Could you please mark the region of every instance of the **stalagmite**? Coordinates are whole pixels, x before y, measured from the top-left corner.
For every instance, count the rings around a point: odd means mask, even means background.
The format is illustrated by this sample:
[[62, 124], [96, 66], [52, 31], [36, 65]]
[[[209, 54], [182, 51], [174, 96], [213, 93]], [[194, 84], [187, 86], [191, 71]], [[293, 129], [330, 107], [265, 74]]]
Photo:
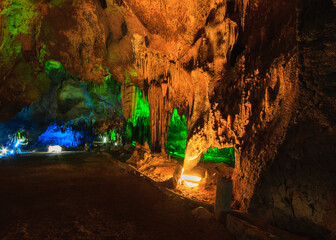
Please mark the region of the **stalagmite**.
[[[211, 153], [225, 154], [221, 149], [230, 148], [231, 164], [235, 166], [233, 176], [233, 207], [264, 219], [290, 231], [311, 235], [313, 239], [334, 238], [336, 212], [335, 197], [335, 117], [336, 15], [335, 0], [168, 0], [112, 0], [58, 1], [7, 0], [0, 3], [0, 143], [5, 147], [9, 132], [26, 127], [36, 140], [54, 122], [85, 129], [83, 143], [114, 130], [123, 137], [122, 142], [139, 146], [147, 142], [153, 151], [147, 151], [146, 160], [150, 161], [150, 154], [161, 156], [158, 152], [168, 152], [173, 157], [183, 158], [186, 172], [198, 166], [200, 159], [216, 157]], [[167, 146], [170, 119], [175, 113], [184, 117], [178, 139], [183, 147]], [[29, 111], [22, 111], [25, 106]]]

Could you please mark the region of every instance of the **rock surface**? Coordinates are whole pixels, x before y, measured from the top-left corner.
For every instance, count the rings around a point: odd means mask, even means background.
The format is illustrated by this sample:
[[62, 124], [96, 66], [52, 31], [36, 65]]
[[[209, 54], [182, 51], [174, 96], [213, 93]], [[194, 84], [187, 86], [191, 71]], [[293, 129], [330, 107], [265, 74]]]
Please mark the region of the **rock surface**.
[[[236, 165], [233, 177], [234, 207], [263, 218], [270, 223], [291, 231], [317, 238], [334, 237], [336, 210], [335, 148], [336, 134], [336, 91], [335, 87], [336, 45], [336, 13], [335, 0], [259, 0], [255, 1], [241, 0], [179, 1], [141, 0], [106, 1], [106, 5], [98, 1], [46, 1], [38, 2], [9, 0], [1, 3], [0, 26], [1, 57], [0, 70], [0, 109], [2, 121], [10, 120], [23, 106], [29, 106], [49, 90], [50, 78], [44, 74], [45, 60], [52, 59], [60, 61], [69, 72], [86, 81], [100, 82], [109, 72], [120, 84], [131, 84], [142, 89], [148, 98], [151, 117], [151, 139], [153, 151], [164, 152], [170, 117], [174, 108], [187, 117], [188, 126], [188, 139], [184, 166], [187, 170], [198, 164], [201, 154], [211, 147], [236, 147]], [[73, 96], [77, 100], [69, 105], [61, 93], [59, 97], [65, 118], [72, 118], [67, 107], [89, 111], [80, 104], [85, 102], [83, 96]], [[21, 9], [25, 14], [18, 18], [20, 13], [12, 9]], [[71, 84], [62, 88], [66, 92], [71, 90]], [[123, 109], [133, 109], [128, 105], [123, 101]], [[18, 30], [13, 32], [15, 23]]]
[[232, 195], [232, 191], [233, 185], [232, 187], [232, 182], [226, 179], [222, 178], [219, 178], [217, 182], [216, 196], [215, 209], [215, 217], [218, 221], [219, 220], [225, 219], [227, 213], [230, 212], [231, 208]]
[[195, 208], [192, 212], [192, 213], [197, 219], [206, 220], [210, 220], [212, 218], [212, 214], [208, 210], [203, 207], [197, 207], [199, 208]]

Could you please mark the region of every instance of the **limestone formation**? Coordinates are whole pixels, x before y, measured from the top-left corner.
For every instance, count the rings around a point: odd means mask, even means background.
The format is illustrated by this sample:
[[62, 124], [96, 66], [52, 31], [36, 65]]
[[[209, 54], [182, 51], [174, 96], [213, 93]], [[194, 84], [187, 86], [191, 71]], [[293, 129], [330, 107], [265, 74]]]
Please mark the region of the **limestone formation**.
[[[90, 107], [84, 92], [72, 97], [77, 100], [68, 105], [66, 96], [81, 82], [88, 84], [103, 83], [106, 77], [115, 79], [122, 87], [122, 101], [110, 100], [103, 105], [114, 106], [120, 121], [125, 124], [131, 117], [134, 110], [135, 87], [147, 97], [150, 114], [150, 136], [152, 152], [165, 152], [170, 118], [174, 109], [187, 118], [187, 144], [184, 167], [190, 169], [197, 165], [202, 154], [211, 147], [235, 147], [235, 168], [233, 176], [233, 207], [252, 214], [286, 230], [320, 239], [330, 237], [335, 227], [336, 209], [335, 146], [336, 92], [335, 88], [336, 44], [336, 9], [334, 0], [178, 0], [118, 0], [98, 1], [94, 0], [32, 1], [7, 0], [0, 3], [0, 103], [1, 121], [12, 119], [23, 107], [30, 106], [47, 94], [50, 88], [58, 89], [58, 108], [54, 104], [53, 114], [60, 113], [65, 120], [73, 118], [70, 108], [79, 114], [88, 114]], [[60, 62], [76, 83], [52, 82], [45, 70], [48, 59]]]

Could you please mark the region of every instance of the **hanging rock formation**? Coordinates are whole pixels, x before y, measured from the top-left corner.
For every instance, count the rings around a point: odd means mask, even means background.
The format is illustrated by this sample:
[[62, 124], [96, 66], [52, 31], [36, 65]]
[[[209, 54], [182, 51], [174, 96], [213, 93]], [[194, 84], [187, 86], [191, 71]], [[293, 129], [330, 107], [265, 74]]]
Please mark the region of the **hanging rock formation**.
[[[0, 15], [1, 35], [0, 90], [0, 102], [1, 120], [8, 120], [24, 106], [30, 105], [48, 90], [49, 79], [43, 72], [45, 59], [53, 59], [61, 62], [68, 71], [87, 81], [100, 81], [109, 72], [119, 83], [138, 87], [147, 95], [151, 117], [151, 138], [153, 151], [164, 151], [170, 116], [174, 108], [187, 117], [188, 138], [184, 168], [191, 168], [197, 165], [200, 156], [210, 147], [236, 147], [236, 164], [233, 179], [234, 207], [265, 219], [272, 224], [296, 233], [309, 235], [319, 239], [334, 236], [336, 212], [335, 166], [336, 106], [335, 88], [336, 44], [336, 9], [334, 0], [258, 0], [254, 1], [242, 0], [182, 0], [178, 1], [158, 0], [58, 1], [46, 1], [33, 4], [29, 1], [7, 0], [0, 6], [4, 13]], [[20, 4], [30, 14], [15, 23], [21, 26], [13, 38], [8, 38], [14, 12], [10, 8], [10, 3]], [[128, 115], [133, 103], [123, 98], [124, 115]], [[19, 44], [15, 51], [9, 51]]]

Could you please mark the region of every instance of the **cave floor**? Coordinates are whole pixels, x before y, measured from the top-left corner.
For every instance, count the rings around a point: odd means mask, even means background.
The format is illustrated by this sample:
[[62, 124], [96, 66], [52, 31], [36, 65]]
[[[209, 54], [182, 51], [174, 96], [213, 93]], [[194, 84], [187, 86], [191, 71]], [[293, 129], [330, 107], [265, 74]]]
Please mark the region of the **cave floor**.
[[63, 153], [59, 155], [51, 154], [39, 154], [0, 160], [0, 239], [112, 239], [194, 239], [232, 239], [224, 226], [213, 220], [198, 220], [191, 213], [192, 209], [188, 203], [184, 200], [167, 196], [146, 180], [120, 167], [117, 162], [107, 156], [94, 153], [85, 153], [67, 154]]

